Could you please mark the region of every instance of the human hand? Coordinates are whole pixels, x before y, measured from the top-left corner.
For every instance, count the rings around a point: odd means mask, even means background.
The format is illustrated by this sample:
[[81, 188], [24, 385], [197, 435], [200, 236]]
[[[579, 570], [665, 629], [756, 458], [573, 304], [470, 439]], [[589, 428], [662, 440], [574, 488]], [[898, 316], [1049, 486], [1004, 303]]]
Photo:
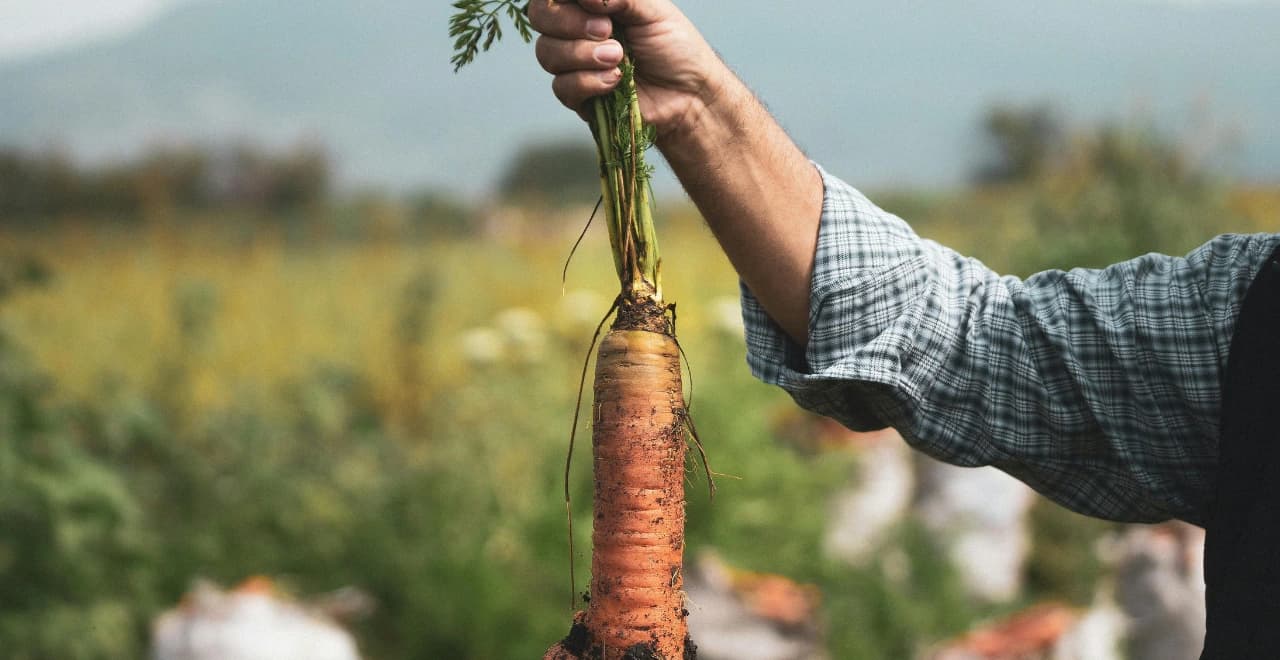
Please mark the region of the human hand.
[[541, 34], [536, 43], [536, 55], [543, 68], [554, 75], [553, 90], [563, 105], [582, 114], [587, 100], [611, 91], [619, 81], [623, 49], [616, 35], [626, 41], [635, 65], [635, 76], [642, 117], [655, 128], [660, 141], [666, 136], [693, 128], [705, 110], [716, 102], [730, 73], [692, 24], [669, 0], [532, 0], [528, 12], [532, 27]]

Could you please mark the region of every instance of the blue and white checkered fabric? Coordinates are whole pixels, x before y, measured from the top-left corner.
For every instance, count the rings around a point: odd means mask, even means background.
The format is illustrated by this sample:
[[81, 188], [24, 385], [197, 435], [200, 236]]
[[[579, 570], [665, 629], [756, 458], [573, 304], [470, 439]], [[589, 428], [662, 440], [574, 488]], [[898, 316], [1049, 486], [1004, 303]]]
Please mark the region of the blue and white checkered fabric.
[[744, 286], [742, 294], [749, 363], [755, 376], [784, 388], [803, 406], [860, 430], [893, 426], [915, 447], [941, 460], [965, 466], [994, 465], [1021, 479], [1054, 500], [1078, 512], [1116, 520], [1155, 521], [1174, 517], [1203, 524], [1217, 459], [1221, 384], [1235, 322], [1250, 282], [1280, 242], [1280, 234], [1222, 235], [1183, 257], [1150, 254], [1100, 270], [1047, 271], [1024, 280], [996, 274], [976, 260], [919, 237], [902, 220], [879, 209], [851, 186], [824, 172], [825, 195], [810, 299], [809, 342], [804, 349], [791, 341]]

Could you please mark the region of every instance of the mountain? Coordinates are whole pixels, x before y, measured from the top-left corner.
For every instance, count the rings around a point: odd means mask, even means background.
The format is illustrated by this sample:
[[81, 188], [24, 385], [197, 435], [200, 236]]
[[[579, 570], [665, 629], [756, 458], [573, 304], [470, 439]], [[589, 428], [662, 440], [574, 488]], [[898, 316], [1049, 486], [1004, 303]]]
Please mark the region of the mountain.
[[[1255, 178], [1280, 179], [1280, 17], [1280, 7], [1092, 0], [852, 1], [802, 12], [794, 2], [739, 0], [732, 3], [681, 3], [725, 58], [756, 91], [814, 159], [851, 180], [867, 185], [935, 185], [959, 182], [972, 164], [980, 113], [993, 102], [1053, 101], [1081, 120], [1143, 111], [1176, 128], [1194, 125], [1207, 99], [1210, 117], [1231, 127], [1239, 143], [1227, 159], [1240, 173]], [[527, 143], [587, 138], [578, 119], [558, 106], [528, 46], [509, 40], [455, 76], [449, 64], [448, 3], [442, 0], [195, 0], [181, 3], [142, 28], [121, 38], [0, 65], [0, 145], [59, 146], [91, 160], [122, 156], [155, 141], [248, 138], [279, 145], [310, 138], [330, 145], [346, 182], [397, 187], [436, 185], [477, 195], [490, 187], [516, 148]]]

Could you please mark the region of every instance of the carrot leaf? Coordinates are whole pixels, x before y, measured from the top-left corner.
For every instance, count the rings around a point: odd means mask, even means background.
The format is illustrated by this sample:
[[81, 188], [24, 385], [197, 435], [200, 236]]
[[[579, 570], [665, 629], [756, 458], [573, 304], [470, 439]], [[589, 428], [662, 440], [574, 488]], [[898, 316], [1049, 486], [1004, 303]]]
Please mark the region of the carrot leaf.
[[532, 31], [527, 15], [528, 1], [522, 3], [518, 0], [457, 0], [451, 4], [457, 10], [450, 19], [449, 36], [454, 38], [454, 53], [451, 59], [455, 72], [473, 61], [481, 50], [488, 51], [502, 36], [501, 18], [504, 13], [524, 42], [532, 40]]

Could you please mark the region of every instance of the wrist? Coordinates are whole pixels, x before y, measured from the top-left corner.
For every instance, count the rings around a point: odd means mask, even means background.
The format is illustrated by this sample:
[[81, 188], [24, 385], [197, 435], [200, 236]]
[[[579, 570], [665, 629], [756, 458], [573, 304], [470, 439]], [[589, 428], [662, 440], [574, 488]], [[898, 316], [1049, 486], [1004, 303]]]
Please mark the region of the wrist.
[[746, 89], [732, 72], [717, 57], [713, 66], [707, 68], [711, 73], [696, 86], [696, 93], [690, 94], [685, 107], [675, 114], [664, 124], [657, 126], [655, 145], [670, 159], [673, 154], [698, 150], [699, 144], [716, 139], [723, 129], [734, 124], [733, 116], [741, 104], [741, 95]]

